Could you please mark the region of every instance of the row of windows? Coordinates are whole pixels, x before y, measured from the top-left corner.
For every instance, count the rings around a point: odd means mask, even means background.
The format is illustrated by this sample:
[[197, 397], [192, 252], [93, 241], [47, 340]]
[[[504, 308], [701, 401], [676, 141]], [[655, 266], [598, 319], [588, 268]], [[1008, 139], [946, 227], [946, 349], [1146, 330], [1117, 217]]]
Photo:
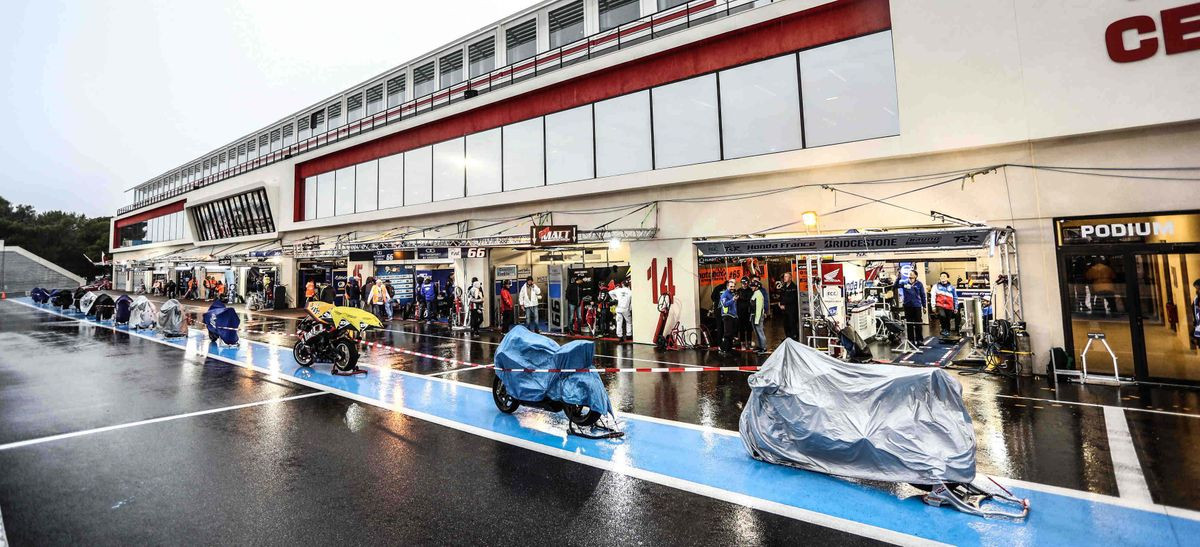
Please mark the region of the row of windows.
[[896, 135], [899, 131], [895, 80], [890, 31], [781, 56], [539, 117], [307, 178], [304, 182], [304, 220], [308, 220], [608, 176]]
[[[397, 106], [406, 101], [421, 97], [493, 71], [501, 64], [508, 65], [529, 59], [538, 53], [537, 41], [539, 26], [537, 14], [530, 14], [526, 20], [505, 24], [503, 33], [467, 41], [459, 47], [350, 92], [295, 119], [219, 151], [180, 170], [134, 190], [132, 206], [136, 207], [189, 191], [199, 182], [247, 164], [302, 141]], [[549, 48], [554, 49], [584, 38], [586, 16], [583, 0], [574, 0], [545, 11], [546, 30]], [[641, 16], [639, 0], [600, 0], [596, 12], [598, 28], [602, 32], [635, 20]], [[686, 4], [689, 0], [656, 0], [659, 11]], [[727, 0], [742, 7], [751, 7], [763, 0]], [[497, 39], [503, 37], [504, 60], [497, 58]], [[407, 93], [410, 71], [412, 84], [411, 94]]]
[[135, 246], [153, 243], [179, 240], [184, 238], [184, 213], [180, 211], [122, 227], [118, 232], [121, 247]]
[[266, 193], [262, 188], [252, 191], [196, 206], [191, 208], [199, 239], [203, 241], [272, 233], [275, 229]]

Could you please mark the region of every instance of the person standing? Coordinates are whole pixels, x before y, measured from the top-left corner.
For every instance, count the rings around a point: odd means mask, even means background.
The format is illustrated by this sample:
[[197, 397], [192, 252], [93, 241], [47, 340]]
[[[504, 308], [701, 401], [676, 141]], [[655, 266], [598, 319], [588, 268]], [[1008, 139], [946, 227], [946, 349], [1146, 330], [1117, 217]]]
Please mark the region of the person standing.
[[945, 337], [957, 330], [957, 290], [950, 281], [950, 275], [946, 272], [940, 272], [939, 281], [932, 289], [930, 303], [938, 318], [941, 329], [941, 336]]
[[393, 317], [393, 311], [395, 291], [389, 280], [384, 280], [383, 283], [386, 298], [384, 307], [388, 322], [391, 321]]
[[632, 302], [632, 290], [626, 286], [627, 281], [622, 281], [617, 284], [617, 287], [609, 292], [616, 305], [616, 311], [615, 318], [617, 339], [618, 343], [624, 342], [627, 336], [632, 338], [632, 314], [631, 310]]
[[753, 329], [751, 318], [752, 307], [751, 298], [753, 292], [749, 285], [749, 277], [743, 276], [740, 281], [740, 287], [738, 287], [736, 293], [738, 313], [737, 316], [737, 329], [739, 344], [744, 348], [748, 348], [751, 343], [751, 338]]
[[566, 330], [568, 334], [578, 334], [580, 330], [576, 322], [580, 301], [581, 286], [583, 282], [582, 278], [578, 278], [568, 285], [566, 291], [566, 297], [568, 305], [568, 313], [566, 323]]
[[500, 295], [500, 311], [502, 330], [503, 333], [507, 333], [513, 324], [514, 320], [513, 316], [514, 310], [514, 305], [511, 293], [511, 280], [503, 280]]
[[309, 279], [305, 286], [305, 303], [314, 300], [316, 293], [316, 286], [314, 280]]
[[483, 309], [484, 299], [483, 290], [478, 278], [473, 277], [470, 286], [467, 291], [467, 300], [470, 319], [471, 335], [478, 336], [481, 323], [483, 319]]
[[712, 322], [712, 331], [713, 340], [720, 344], [724, 337], [724, 332], [722, 315], [721, 310], [721, 299], [722, 295], [726, 289], [726, 283], [722, 282], [714, 285], [710, 295], [710, 299], [712, 303], [710, 318]]
[[535, 284], [532, 276], [529, 276], [520, 291], [519, 299], [519, 303], [523, 310], [526, 327], [536, 333], [540, 333], [540, 328], [538, 322], [538, 304], [540, 299], [541, 291], [539, 287]]
[[437, 317], [437, 292], [432, 278], [425, 281], [427, 282], [422, 286], [422, 296], [425, 303], [424, 315], [424, 319], [427, 324], [433, 322]]
[[790, 272], [785, 272], [782, 277], [776, 305], [781, 312], [784, 322], [785, 336], [796, 341], [800, 341], [799, 330], [799, 312], [798, 289], [796, 283], [792, 280]]
[[912, 270], [907, 279], [901, 281], [899, 285], [901, 293], [901, 302], [904, 312], [908, 340], [914, 344], [919, 345], [922, 341], [922, 328], [923, 320], [922, 313], [926, 305], [926, 291], [915, 270]]
[[752, 305], [751, 318], [757, 344], [757, 353], [762, 354], [767, 353], [766, 344], [766, 339], [764, 329], [764, 317], [767, 306], [766, 299], [763, 293], [761, 284], [756, 278], [751, 284], [751, 288], [753, 292], [751, 299]]
[[415, 276], [416, 284], [414, 291], [414, 298], [416, 302], [416, 308], [413, 319], [417, 321], [423, 320], [425, 312], [426, 304], [424, 300], [424, 295], [423, 286], [425, 282], [425, 279], [419, 276]]
[[351, 307], [359, 308], [361, 304], [361, 287], [357, 278], [357, 277], [350, 276], [346, 283], [346, 293], [347, 305]]
[[722, 334], [720, 350], [721, 355], [728, 355], [732, 350], [732, 344], [738, 318], [737, 299], [735, 280], [729, 279], [726, 284], [726, 288], [722, 293], [719, 300], [719, 311], [722, 323]]
[[378, 282], [375, 278], [368, 276], [365, 281], [358, 291], [361, 299], [360, 306], [356, 306], [368, 311], [371, 309], [369, 301], [370, 295], [375, 286]]
[[371, 306], [372, 312], [376, 317], [381, 319], [385, 316], [384, 305], [386, 298], [386, 290], [382, 284], [378, 283], [370, 283], [371, 287], [368, 297], [368, 302]]

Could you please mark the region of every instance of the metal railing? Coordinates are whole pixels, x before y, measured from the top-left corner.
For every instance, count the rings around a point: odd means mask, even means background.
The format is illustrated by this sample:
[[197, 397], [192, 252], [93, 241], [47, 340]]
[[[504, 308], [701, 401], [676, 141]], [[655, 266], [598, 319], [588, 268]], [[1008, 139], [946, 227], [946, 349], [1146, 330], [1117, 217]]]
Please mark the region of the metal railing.
[[[291, 157], [452, 104], [590, 59], [694, 26], [781, 0], [697, 0], [654, 13], [502, 67], [343, 125], [306, 138], [237, 166], [228, 168], [120, 208], [117, 216], [142, 208]], [[248, 142], [248, 137], [237, 142]]]

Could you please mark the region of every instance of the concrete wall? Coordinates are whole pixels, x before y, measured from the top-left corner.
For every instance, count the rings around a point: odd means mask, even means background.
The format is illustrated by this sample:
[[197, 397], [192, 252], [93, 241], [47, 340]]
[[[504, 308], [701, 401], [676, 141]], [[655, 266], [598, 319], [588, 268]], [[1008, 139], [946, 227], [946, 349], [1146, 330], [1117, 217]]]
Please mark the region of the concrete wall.
[[23, 293], [36, 287], [49, 288], [74, 288], [84, 284], [84, 278], [66, 271], [62, 268], [20, 247], [14, 246], [5, 246], [0, 251], [0, 258], [3, 262], [3, 268], [0, 272], [0, 291], [11, 293]]

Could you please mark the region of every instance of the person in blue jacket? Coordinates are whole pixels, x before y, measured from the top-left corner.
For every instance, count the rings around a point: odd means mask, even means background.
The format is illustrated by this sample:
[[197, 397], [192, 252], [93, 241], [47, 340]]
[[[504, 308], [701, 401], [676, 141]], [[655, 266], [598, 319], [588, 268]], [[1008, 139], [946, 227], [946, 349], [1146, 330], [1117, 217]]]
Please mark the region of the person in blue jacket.
[[722, 322], [722, 330], [723, 336], [721, 342], [720, 351], [723, 356], [732, 351], [732, 344], [738, 318], [737, 299], [737, 291], [734, 279], [729, 279], [726, 284], [726, 288], [721, 294], [719, 302], [719, 310]]
[[425, 284], [421, 288], [423, 299], [425, 303], [424, 312], [424, 319], [426, 323], [436, 320], [436, 310], [437, 292], [432, 278], [427, 280]]
[[901, 302], [904, 312], [908, 340], [918, 345], [922, 340], [923, 310], [926, 305], [926, 290], [914, 269], [905, 280], [900, 281], [899, 288], [901, 295]]

